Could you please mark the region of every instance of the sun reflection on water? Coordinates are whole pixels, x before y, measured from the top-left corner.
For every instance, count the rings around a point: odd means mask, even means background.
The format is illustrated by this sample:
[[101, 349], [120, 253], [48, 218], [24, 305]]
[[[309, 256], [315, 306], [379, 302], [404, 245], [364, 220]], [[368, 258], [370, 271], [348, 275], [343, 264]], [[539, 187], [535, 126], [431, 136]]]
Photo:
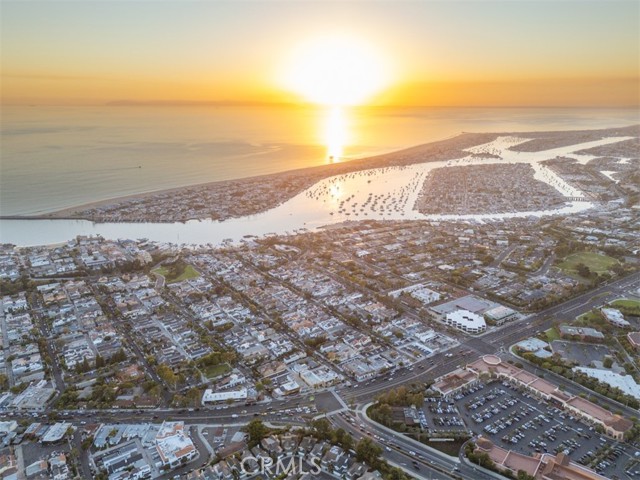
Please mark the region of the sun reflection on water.
[[339, 181], [335, 181], [337, 182], [331, 184], [329, 188], [329, 192], [330, 199], [333, 204], [337, 204], [339, 200], [344, 194], [343, 182]]
[[328, 162], [332, 163], [336, 163], [341, 161], [344, 155], [344, 148], [348, 141], [348, 132], [347, 115], [344, 109], [338, 106], [334, 106], [329, 109], [326, 114], [324, 120], [324, 144], [326, 145]]

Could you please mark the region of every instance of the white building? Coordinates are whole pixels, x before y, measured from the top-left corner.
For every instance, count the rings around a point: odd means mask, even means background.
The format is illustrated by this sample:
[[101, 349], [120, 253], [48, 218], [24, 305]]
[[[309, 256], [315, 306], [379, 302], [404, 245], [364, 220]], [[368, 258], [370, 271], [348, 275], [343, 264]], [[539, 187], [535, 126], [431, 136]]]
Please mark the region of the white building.
[[601, 311], [606, 320], [613, 325], [617, 327], [624, 328], [630, 327], [630, 323], [625, 320], [623, 314], [618, 310], [610, 308], [602, 308]]
[[389, 295], [394, 298], [398, 298], [402, 293], [408, 293], [414, 298], [420, 301], [426, 305], [432, 303], [439, 301], [441, 297], [439, 293], [428, 288], [422, 284], [417, 284], [412, 286], [407, 287], [390, 292]]
[[156, 448], [163, 464], [174, 468], [178, 466], [183, 462], [185, 463], [197, 455], [197, 450], [189, 436], [184, 431], [184, 422], [170, 422], [164, 421], [156, 436]]
[[247, 399], [248, 395], [247, 389], [243, 387], [243, 388], [236, 390], [231, 390], [215, 392], [211, 389], [206, 389], [203, 395], [202, 400], [203, 405], [225, 401], [232, 400], [232, 401], [245, 400]]
[[601, 382], [606, 383], [611, 386], [619, 389], [628, 395], [638, 398], [640, 398], [640, 385], [635, 382], [633, 376], [629, 375], [624, 375], [608, 370], [583, 367], [574, 367], [574, 370], [580, 371], [591, 377], [595, 378]]
[[308, 385], [312, 388], [326, 387], [334, 383], [339, 380], [339, 376], [333, 371], [325, 367], [321, 367], [314, 370], [304, 370], [300, 372], [300, 378]]
[[55, 443], [61, 441], [67, 433], [70, 428], [72, 427], [72, 423], [62, 422], [58, 422], [49, 428], [42, 437], [40, 441], [44, 444], [47, 443]]
[[464, 332], [474, 334], [478, 334], [486, 331], [486, 323], [483, 317], [479, 315], [466, 310], [457, 310], [446, 314], [444, 321], [446, 324]]
[[495, 322], [496, 325], [502, 325], [505, 323], [516, 319], [519, 313], [512, 309], [505, 306], [500, 305], [485, 312], [485, 318], [491, 321]]

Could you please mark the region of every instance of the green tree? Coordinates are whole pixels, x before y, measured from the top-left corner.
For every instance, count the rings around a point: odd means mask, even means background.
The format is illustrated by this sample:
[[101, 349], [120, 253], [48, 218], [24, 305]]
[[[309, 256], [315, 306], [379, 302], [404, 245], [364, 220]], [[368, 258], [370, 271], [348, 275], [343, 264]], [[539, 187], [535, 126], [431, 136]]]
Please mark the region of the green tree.
[[516, 478], [518, 479], [516, 480], [535, 480], [535, 477], [527, 473], [526, 471], [522, 470], [518, 470]]
[[370, 438], [365, 437], [360, 440], [356, 446], [356, 456], [358, 460], [364, 462], [373, 467], [374, 467], [378, 464], [380, 455], [382, 454], [382, 448], [378, 445], [373, 442]]
[[331, 439], [332, 435], [332, 430], [330, 422], [325, 418], [319, 418], [321, 419], [314, 420], [311, 425], [313, 429], [314, 436], [320, 440], [327, 440]]
[[173, 371], [170, 367], [165, 364], [160, 364], [157, 368], [157, 374], [165, 383], [173, 388], [177, 387], [178, 377]]
[[250, 448], [252, 448], [260, 443], [261, 440], [266, 437], [270, 430], [259, 420], [253, 420], [243, 429], [248, 435], [248, 444]]

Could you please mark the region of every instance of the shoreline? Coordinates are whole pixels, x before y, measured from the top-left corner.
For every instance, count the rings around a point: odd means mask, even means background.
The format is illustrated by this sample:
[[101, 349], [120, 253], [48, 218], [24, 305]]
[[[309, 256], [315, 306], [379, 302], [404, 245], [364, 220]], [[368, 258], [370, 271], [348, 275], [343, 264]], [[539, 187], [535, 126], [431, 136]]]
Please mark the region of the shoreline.
[[[489, 133], [474, 133], [462, 132], [453, 136], [427, 143], [396, 150], [386, 153], [327, 164], [305, 167], [278, 172], [234, 179], [213, 181], [163, 189], [114, 197], [107, 199], [84, 203], [47, 213], [34, 214], [0, 215], [0, 220], [51, 220], [55, 219], [78, 220], [84, 220], [101, 223], [90, 216], [84, 215], [74, 215], [74, 213], [135, 200], [141, 200], [156, 196], [183, 192], [190, 189], [197, 189], [222, 188], [244, 183], [275, 180], [288, 175], [302, 175], [306, 173], [316, 173], [323, 176], [317, 176], [317, 180], [345, 172], [336, 170], [358, 171], [370, 168], [378, 168], [385, 165], [373, 164], [369, 165], [364, 163], [393, 161], [392, 157], [401, 155], [406, 152], [407, 154], [415, 150], [469, 136], [482, 135], [500, 135]], [[190, 219], [184, 219], [183, 223], [190, 220], [203, 220], [204, 218], [195, 217]], [[153, 223], [167, 223], [173, 222], [177, 220], [168, 220]], [[124, 220], [117, 223], [129, 223]], [[289, 199], [283, 198], [280, 203]], [[361, 168], [348, 168], [357, 166]]]
[[469, 154], [465, 149], [490, 141], [500, 136], [511, 135], [529, 136], [528, 142], [538, 143], [548, 135], [555, 137], [562, 133], [564, 137], [574, 137], [619, 135], [623, 133], [639, 134], [640, 125], [634, 124], [628, 126], [603, 129], [555, 131], [461, 133], [439, 140], [386, 153], [339, 162], [300, 168], [273, 173], [227, 180], [213, 181], [121, 196], [85, 203], [51, 212], [31, 215], [0, 215], [0, 220], [83, 220], [95, 223], [185, 223], [192, 220], [216, 220], [221, 221], [246, 215], [230, 212], [217, 218], [207, 215], [190, 215], [161, 218], [124, 218], [102, 217], [99, 213], [91, 214], [91, 210], [107, 207], [123, 207], [133, 202], [146, 201], [153, 198], [164, 197], [173, 194], [181, 195], [197, 191], [219, 192], [236, 189], [249, 191], [258, 185], [265, 187], [271, 182], [294, 182], [292, 191], [283, 192], [281, 197], [262, 205], [248, 214], [258, 214], [283, 203], [318, 181], [331, 176], [383, 167], [402, 166], [420, 163], [452, 159], [462, 154]]

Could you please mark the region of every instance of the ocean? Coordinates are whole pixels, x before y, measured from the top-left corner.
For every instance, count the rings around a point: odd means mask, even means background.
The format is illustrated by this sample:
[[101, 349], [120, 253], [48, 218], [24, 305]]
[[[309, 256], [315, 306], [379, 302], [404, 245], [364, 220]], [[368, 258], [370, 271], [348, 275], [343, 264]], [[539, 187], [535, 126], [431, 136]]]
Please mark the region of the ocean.
[[482, 108], [357, 108], [336, 112], [317, 107], [198, 106], [194, 107], [25, 107], [3, 107], [1, 116], [0, 171], [0, 215], [29, 215], [46, 213], [90, 202], [138, 193], [213, 181], [239, 178], [352, 159], [395, 150], [453, 136], [461, 132], [530, 131], [606, 128], [640, 123], [637, 109]]

